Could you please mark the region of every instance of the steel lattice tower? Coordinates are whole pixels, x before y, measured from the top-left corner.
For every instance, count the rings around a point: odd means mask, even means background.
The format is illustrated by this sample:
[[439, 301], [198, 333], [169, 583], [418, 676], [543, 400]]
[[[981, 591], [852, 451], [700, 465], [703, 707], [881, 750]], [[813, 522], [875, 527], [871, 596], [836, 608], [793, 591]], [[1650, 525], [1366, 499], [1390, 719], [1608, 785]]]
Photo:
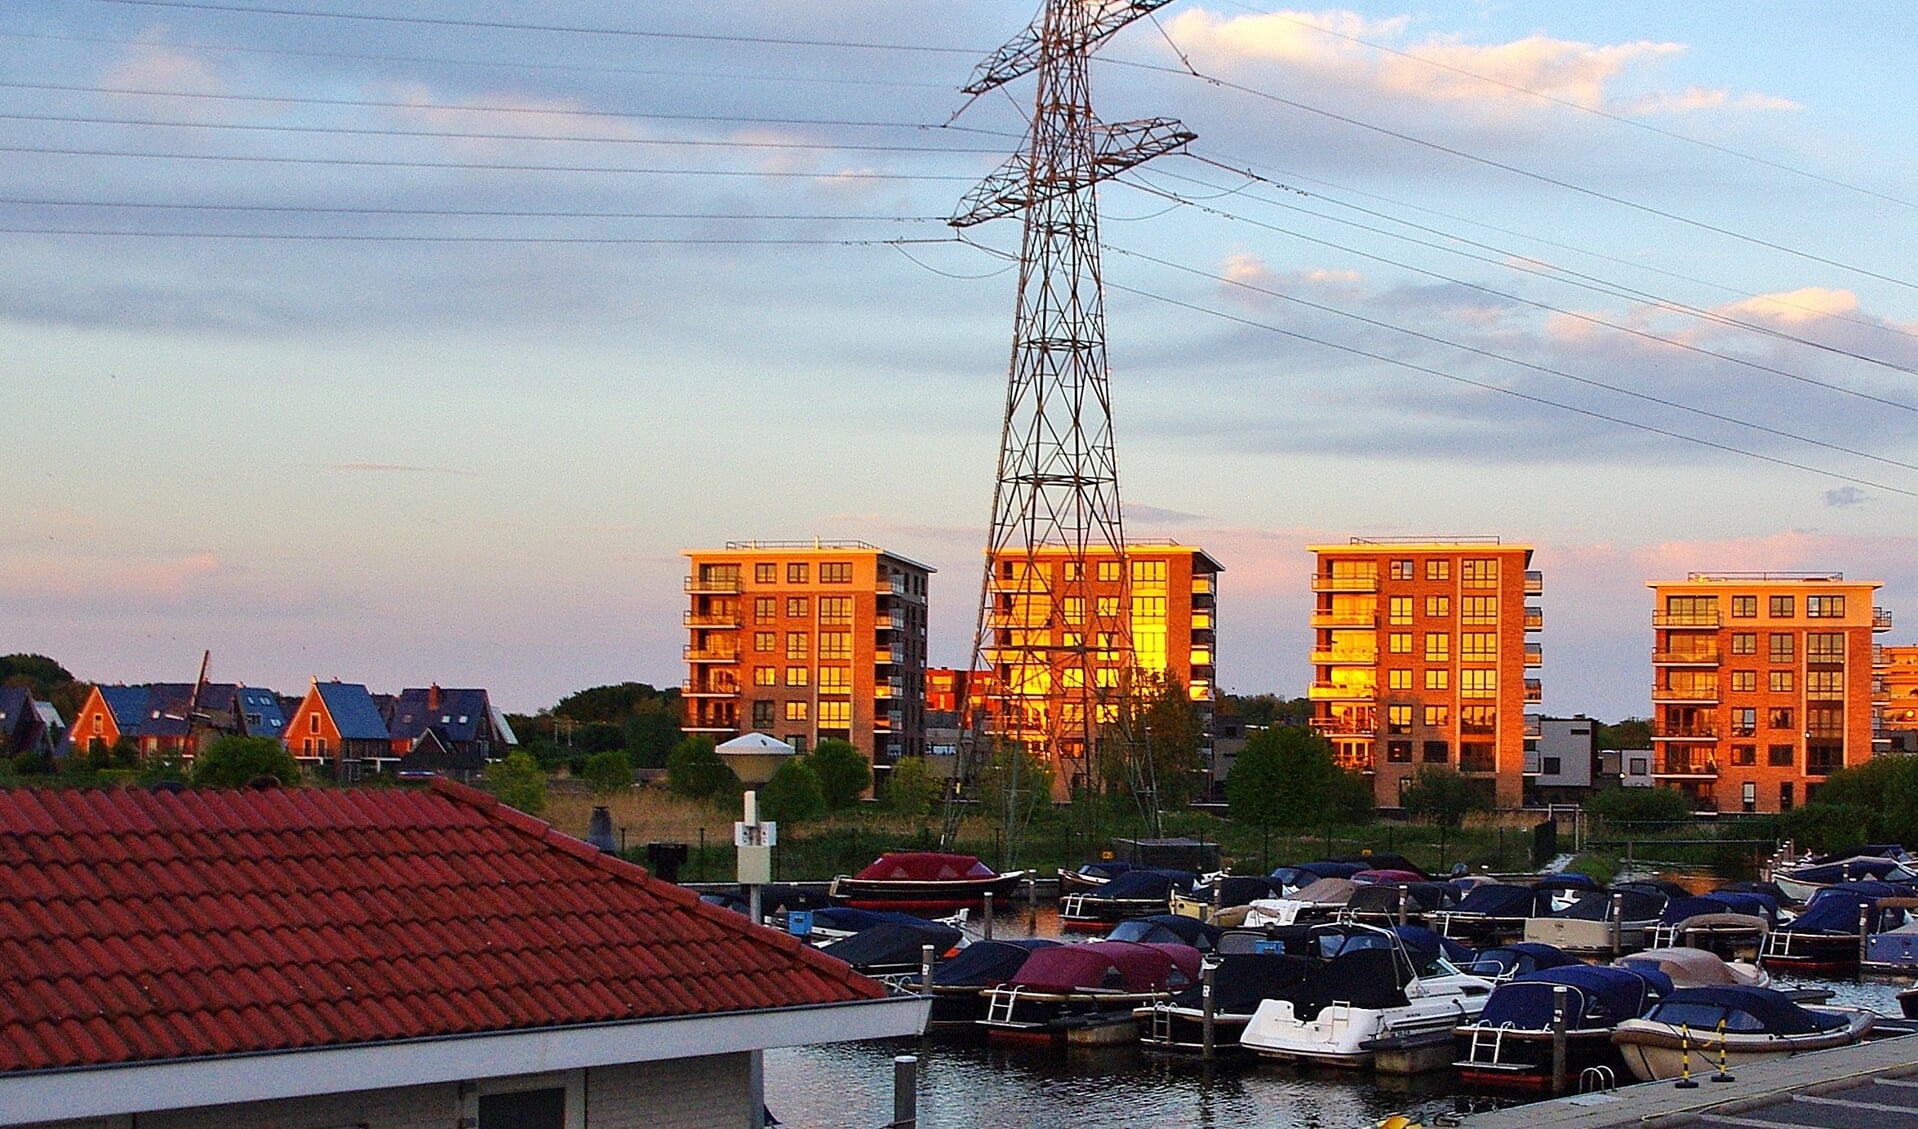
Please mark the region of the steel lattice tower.
[[966, 778], [972, 754], [991, 736], [1024, 744], [1054, 761], [1061, 782], [1084, 777], [1101, 728], [1119, 720], [1118, 696], [1130, 686], [1132, 665], [1126, 550], [1109, 397], [1095, 184], [1194, 138], [1168, 118], [1102, 125], [1091, 112], [1088, 56], [1106, 37], [1171, 0], [1049, 0], [1032, 25], [980, 65], [964, 91], [976, 96], [1032, 71], [1037, 74], [1037, 91], [1024, 149], [968, 194], [949, 223], [959, 228], [1022, 212], [1023, 231], [1007, 397], [971, 670], [990, 672], [983, 719], [967, 693], [959, 775]]

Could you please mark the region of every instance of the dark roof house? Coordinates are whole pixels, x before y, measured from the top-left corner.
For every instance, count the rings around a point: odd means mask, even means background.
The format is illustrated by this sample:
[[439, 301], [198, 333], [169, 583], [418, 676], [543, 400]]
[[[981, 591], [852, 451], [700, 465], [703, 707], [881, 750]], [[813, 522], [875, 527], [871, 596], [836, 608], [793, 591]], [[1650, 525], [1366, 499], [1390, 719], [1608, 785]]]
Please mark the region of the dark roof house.
[[[503, 730], [485, 689], [444, 689], [435, 684], [425, 688], [407, 688], [388, 702], [383, 710], [400, 770], [439, 771], [473, 774], [483, 770], [486, 760], [504, 755], [514, 740], [509, 730]], [[435, 740], [422, 743], [430, 732]]]
[[0, 754], [10, 758], [28, 754], [46, 757], [52, 757], [61, 741], [63, 730], [58, 714], [49, 703], [35, 700], [27, 687], [0, 687]]

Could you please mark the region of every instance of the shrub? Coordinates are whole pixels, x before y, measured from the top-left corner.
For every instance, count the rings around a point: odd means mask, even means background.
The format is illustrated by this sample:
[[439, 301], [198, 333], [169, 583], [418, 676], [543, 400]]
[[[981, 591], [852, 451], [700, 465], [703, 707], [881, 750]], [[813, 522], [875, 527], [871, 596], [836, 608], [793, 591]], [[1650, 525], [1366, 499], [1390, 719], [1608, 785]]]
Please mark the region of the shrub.
[[741, 788], [732, 771], [718, 756], [712, 739], [703, 737], [688, 737], [674, 748], [667, 761], [667, 776], [669, 789], [676, 794], [698, 800], [710, 801], [736, 795]]
[[895, 813], [910, 818], [921, 818], [929, 812], [940, 791], [940, 782], [933, 778], [925, 760], [920, 757], [904, 757], [895, 763], [886, 780], [885, 803]]
[[1420, 766], [1402, 794], [1402, 806], [1408, 818], [1433, 823], [1445, 828], [1455, 829], [1461, 826], [1466, 815], [1474, 811], [1489, 810], [1492, 805], [1489, 796], [1479, 782], [1468, 779], [1449, 767], [1431, 764]]
[[270, 778], [285, 786], [299, 786], [302, 774], [299, 764], [278, 740], [262, 737], [223, 736], [215, 740], [196, 758], [192, 773], [192, 783], [197, 786], [226, 787], [244, 787], [258, 780]]
[[1591, 818], [1609, 823], [1634, 822], [1686, 822], [1692, 819], [1692, 802], [1680, 791], [1670, 788], [1620, 787], [1599, 792], [1584, 802], [1583, 810]]
[[826, 813], [826, 803], [818, 775], [809, 763], [810, 757], [794, 757], [783, 763], [759, 793], [760, 814], [762, 818], [779, 822], [796, 823], [816, 819]]
[[581, 776], [596, 795], [609, 796], [631, 787], [633, 780], [633, 771], [625, 751], [623, 747], [607, 749], [592, 755], [585, 763]]
[[872, 784], [873, 773], [867, 760], [854, 745], [846, 741], [829, 739], [820, 742], [806, 758], [808, 764], [816, 774], [827, 810], [838, 811], [856, 804]]
[[524, 752], [516, 751], [505, 758], [488, 764], [483, 775], [483, 786], [503, 803], [532, 815], [537, 815], [544, 811], [547, 803], [547, 777], [533, 758]]

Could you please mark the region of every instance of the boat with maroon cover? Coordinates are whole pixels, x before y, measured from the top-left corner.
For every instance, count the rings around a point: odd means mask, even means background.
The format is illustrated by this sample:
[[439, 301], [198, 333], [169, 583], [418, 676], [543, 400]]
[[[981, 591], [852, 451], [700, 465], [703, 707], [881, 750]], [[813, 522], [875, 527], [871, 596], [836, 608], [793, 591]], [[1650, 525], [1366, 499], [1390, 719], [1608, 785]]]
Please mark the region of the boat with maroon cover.
[[1050, 1043], [1104, 1040], [1101, 1035], [1115, 1035], [1128, 1043], [1138, 1037], [1134, 1009], [1148, 1007], [1198, 982], [1202, 957], [1198, 950], [1188, 945], [1107, 941], [1059, 945], [1034, 952], [1008, 980], [985, 991], [986, 1017], [979, 1022], [991, 1039]]
[[855, 874], [835, 876], [828, 891], [833, 899], [861, 908], [946, 910], [981, 904], [987, 892], [1001, 898], [1014, 893], [1027, 876], [1027, 870], [999, 874], [973, 856], [933, 852], [890, 852]]

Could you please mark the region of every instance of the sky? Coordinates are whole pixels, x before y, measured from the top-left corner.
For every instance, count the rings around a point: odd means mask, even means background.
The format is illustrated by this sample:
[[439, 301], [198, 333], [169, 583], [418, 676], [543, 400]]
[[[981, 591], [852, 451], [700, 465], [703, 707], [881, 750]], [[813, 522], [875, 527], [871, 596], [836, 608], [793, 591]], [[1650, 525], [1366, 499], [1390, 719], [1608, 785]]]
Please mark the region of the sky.
[[[14, 0], [0, 37], [0, 374], [13, 428], [0, 456], [11, 518], [0, 526], [0, 652], [45, 652], [90, 681], [190, 680], [208, 649], [215, 678], [299, 693], [308, 680], [487, 686], [504, 708], [531, 712], [587, 685], [681, 680], [683, 549], [746, 539], [863, 539], [933, 566], [931, 661], [959, 666], [969, 654], [1009, 351], [1017, 220], [953, 232], [943, 218], [1020, 144], [1032, 80], [972, 100], [959, 92], [976, 63], [1034, 18], [1037, 0], [712, 0], [696, 5], [335, 0]], [[1818, 571], [1880, 581], [1901, 642], [1918, 626], [1918, 201], [1910, 21], [1905, 4], [1367, 2], [1324, 8], [1178, 0], [1115, 34], [1091, 69], [1101, 119], [1180, 118], [1199, 140], [1100, 187], [1111, 384], [1128, 534], [1199, 544], [1222, 563], [1218, 661], [1222, 689], [1301, 695], [1308, 680], [1309, 545], [1360, 536], [1490, 535], [1533, 546], [1544, 578], [1544, 710], [1613, 719], [1650, 713], [1650, 580], [1699, 571]]]

